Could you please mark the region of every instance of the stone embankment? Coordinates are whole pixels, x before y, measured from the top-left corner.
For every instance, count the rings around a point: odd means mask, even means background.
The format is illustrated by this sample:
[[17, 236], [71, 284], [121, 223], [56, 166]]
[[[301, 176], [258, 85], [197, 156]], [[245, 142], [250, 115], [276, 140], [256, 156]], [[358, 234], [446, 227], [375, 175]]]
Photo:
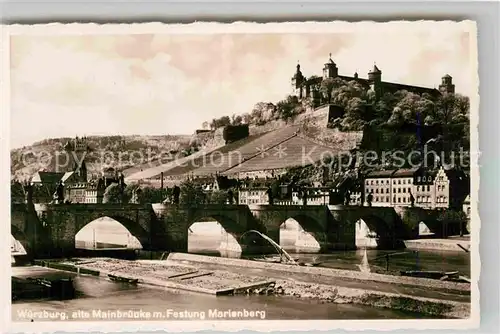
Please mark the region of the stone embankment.
[[[466, 289], [466, 284], [455, 283], [405, 277], [388, 277], [393, 287], [387, 291], [377, 291], [371, 287], [385, 275], [375, 274], [364, 274], [359, 272], [324, 268], [302, 267], [252, 261], [209, 257], [187, 254], [174, 253], [165, 261], [132, 261], [104, 258], [79, 260], [75, 259], [55, 263], [44, 261], [36, 263], [54, 268], [106, 277], [110, 274], [125, 278], [138, 279], [138, 283], [154, 285], [163, 287], [216, 295], [229, 294], [266, 294], [283, 295], [297, 298], [314, 299], [324, 302], [360, 304], [421, 313], [446, 318], [467, 318], [470, 314], [470, 302], [434, 298], [443, 293], [431, 294], [431, 298], [401, 293], [397, 289], [401, 282], [417, 287], [417, 285], [449, 285], [447, 289]], [[300, 271], [314, 273], [314, 277], [318, 277], [317, 270], [324, 271], [323, 278], [327, 278], [326, 273], [334, 276], [365, 281], [355, 287], [336, 284], [337, 279], [331, 280], [320, 278], [313, 282], [296, 278]], [[246, 263], [246, 267], [253, 266], [271, 267], [275, 269], [281, 267], [285, 275], [278, 275], [275, 270], [263, 270], [256, 274], [250, 274], [244, 270], [242, 263]], [[224, 266], [215, 269], [209, 264], [212, 260], [221, 264], [225, 262]], [[235, 263], [241, 264], [238, 268]], [[197, 261], [186, 261], [196, 259]]]

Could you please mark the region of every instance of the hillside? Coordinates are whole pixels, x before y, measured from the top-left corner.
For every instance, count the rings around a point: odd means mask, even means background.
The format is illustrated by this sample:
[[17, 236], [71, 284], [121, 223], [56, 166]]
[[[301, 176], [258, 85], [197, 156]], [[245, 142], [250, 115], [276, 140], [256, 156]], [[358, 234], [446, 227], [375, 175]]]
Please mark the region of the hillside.
[[[132, 136], [91, 136], [86, 138], [91, 151], [87, 153], [86, 158], [88, 173], [97, 174], [101, 172], [103, 166], [108, 166], [122, 170], [129, 174], [142, 168], [148, 168], [150, 161], [152, 165], [174, 159], [191, 146], [193, 139], [191, 135], [166, 136], [145, 136], [136, 135]], [[11, 150], [11, 177], [21, 180], [27, 179], [39, 170], [56, 171], [65, 171], [70, 168], [66, 153], [63, 148], [64, 144], [73, 138], [54, 138], [37, 142], [32, 145]]]

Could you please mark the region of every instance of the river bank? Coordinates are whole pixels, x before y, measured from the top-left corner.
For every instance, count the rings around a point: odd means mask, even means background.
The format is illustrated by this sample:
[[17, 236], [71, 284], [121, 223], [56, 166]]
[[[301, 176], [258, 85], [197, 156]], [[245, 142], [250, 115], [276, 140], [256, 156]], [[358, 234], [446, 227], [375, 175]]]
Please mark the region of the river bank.
[[438, 250], [451, 251], [462, 252], [470, 250], [470, 237], [460, 237], [450, 237], [446, 239], [430, 238], [421, 239], [405, 240], [404, 242], [406, 249], [421, 250]]
[[[138, 279], [140, 284], [145, 284], [217, 295], [222, 294], [269, 294], [291, 296], [295, 298], [319, 300], [324, 303], [353, 304], [365, 305], [418, 313], [445, 318], [467, 318], [470, 314], [470, 297], [466, 285], [448, 282], [428, 282], [434, 280], [396, 277], [405, 280], [406, 287], [400, 287], [401, 281], [394, 278], [392, 282], [377, 283], [376, 279], [380, 280], [383, 275], [373, 274], [371, 284], [369, 277], [358, 272], [332, 270], [328, 268], [288, 267], [291, 271], [282, 276], [275, 271], [253, 268], [249, 271], [237, 266], [225, 264], [214, 268], [212, 259], [218, 259], [220, 265], [225, 260], [246, 262], [248, 266], [271, 265], [275, 267], [284, 265], [273, 264], [244, 260], [214, 258], [196, 255], [175, 253], [170, 255], [166, 261], [131, 261], [105, 258], [85, 259], [75, 259], [55, 262], [49, 261], [38, 262], [38, 264], [64, 270], [106, 277], [110, 274], [122, 277]], [[313, 280], [299, 273], [310, 272], [320, 268], [334, 276], [312, 274], [319, 279]], [[427, 295], [413, 292], [434, 283], [434, 291]], [[453, 298], [448, 298], [447, 291], [462, 291]], [[198, 259], [187, 264], [186, 259]], [[361, 280], [362, 284], [352, 284], [357, 280]], [[435, 291], [441, 287], [440, 293]], [[206, 264], [199, 260], [204, 259]], [[347, 280], [350, 284], [344, 284]]]

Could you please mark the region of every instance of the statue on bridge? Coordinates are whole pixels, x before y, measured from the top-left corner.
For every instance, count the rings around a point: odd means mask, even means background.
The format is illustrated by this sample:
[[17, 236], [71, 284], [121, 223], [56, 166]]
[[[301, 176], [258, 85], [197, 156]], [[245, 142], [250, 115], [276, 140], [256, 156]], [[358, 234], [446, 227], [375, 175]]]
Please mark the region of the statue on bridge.
[[131, 203], [135, 204], [139, 204], [143, 201], [141, 200], [142, 190], [139, 188], [135, 189], [134, 189], [131, 200]]
[[344, 203], [347, 207], [350, 203], [351, 197], [350, 195], [351, 195], [349, 190], [345, 190], [347, 191], [344, 194]]
[[33, 203], [33, 186], [31, 183], [27, 182], [26, 181], [23, 185], [23, 189], [25, 193], [25, 203]]
[[308, 194], [307, 189], [302, 189], [302, 195], [303, 205], [306, 206], [307, 204], [307, 200]]
[[411, 207], [414, 207], [415, 199], [412, 193], [410, 191], [410, 199]]
[[55, 192], [54, 195], [54, 199], [56, 203], [56, 204], [60, 204], [64, 203], [64, 186], [62, 182], [63, 181], [59, 181]]
[[266, 191], [266, 193], [268, 197], [268, 201], [269, 205], [273, 205], [274, 201], [273, 193], [272, 192], [272, 188], [269, 186]]
[[180, 188], [176, 185], [175, 185], [172, 192], [173, 198], [173, 203], [175, 204], [179, 204], [180, 194]]
[[371, 193], [369, 193], [367, 197], [367, 203], [370, 208], [372, 205], [373, 198], [373, 194]]

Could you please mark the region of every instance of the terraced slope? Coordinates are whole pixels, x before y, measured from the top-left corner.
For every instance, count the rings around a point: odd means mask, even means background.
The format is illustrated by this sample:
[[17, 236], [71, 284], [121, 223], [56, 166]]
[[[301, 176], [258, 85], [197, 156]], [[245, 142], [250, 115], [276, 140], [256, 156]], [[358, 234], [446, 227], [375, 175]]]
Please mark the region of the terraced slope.
[[266, 170], [279, 169], [298, 166], [305, 166], [315, 163], [328, 156], [337, 156], [343, 153], [347, 153], [356, 147], [345, 146], [332, 148], [315, 142], [310, 139], [297, 135], [287, 139], [279, 144], [271, 147], [248, 160], [224, 172], [224, 174], [234, 174], [244, 172], [248, 172], [260, 170]]
[[192, 155], [160, 166], [156, 166], [130, 176], [126, 179], [131, 180], [153, 179], [159, 177], [162, 171], [167, 181], [178, 179], [188, 175], [199, 176], [207, 176], [222, 173], [227, 175], [250, 171], [272, 169], [278, 169], [311, 164], [327, 156], [333, 156], [348, 152], [356, 148], [358, 142], [356, 133], [337, 133], [333, 142], [325, 145], [308, 138], [307, 133], [301, 133], [301, 125], [291, 125], [280, 129], [250, 136], [246, 138], [212, 150], [208, 152], [198, 152]]

